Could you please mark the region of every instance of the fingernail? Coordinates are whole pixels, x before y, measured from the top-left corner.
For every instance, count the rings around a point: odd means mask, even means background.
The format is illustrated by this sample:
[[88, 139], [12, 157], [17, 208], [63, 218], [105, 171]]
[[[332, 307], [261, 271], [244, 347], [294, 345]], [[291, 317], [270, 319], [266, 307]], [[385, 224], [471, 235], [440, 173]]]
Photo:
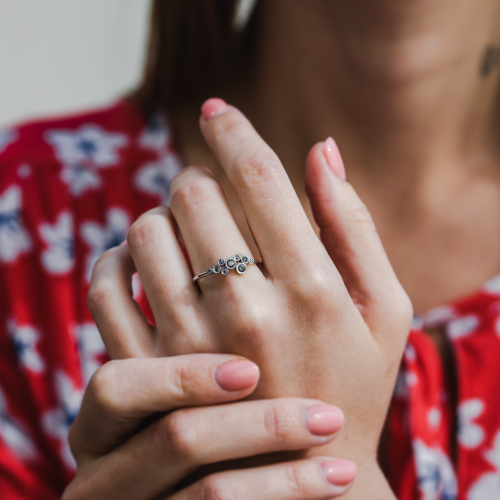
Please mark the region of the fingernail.
[[226, 102], [219, 98], [210, 98], [203, 104], [201, 109], [202, 115], [205, 120], [209, 120], [224, 113], [228, 110], [228, 106]]
[[329, 136], [323, 144], [323, 152], [325, 156], [326, 160], [332, 171], [336, 176], [342, 180], [346, 181], [346, 173], [344, 164], [338, 148], [334, 140]]
[[321, 467], [329, 483], [336, 486], [345, 486], [352, 482], [355, 478], [357, 473], [356, 465], [352, 462], [347, 460], [342, 460], [332, 460], [326, 461], [321, 464]]
[[239, 391], [250, 387], [256, 384], [259, 378], [260, 372], [258, 366], [253, 362], [246, 360], [228, 361], [218, 367], [215, 373], [215, 379], [218, 385], [223, 389], [227, 391]]
[[318, 405], [306, 409], [306, 415], [305, 417], [308, 430], [314, 435], [325, 436], [333, 434], [341, 428], [344, 422], [344, 416], [342, 411], [337, 407], [329, 405]]

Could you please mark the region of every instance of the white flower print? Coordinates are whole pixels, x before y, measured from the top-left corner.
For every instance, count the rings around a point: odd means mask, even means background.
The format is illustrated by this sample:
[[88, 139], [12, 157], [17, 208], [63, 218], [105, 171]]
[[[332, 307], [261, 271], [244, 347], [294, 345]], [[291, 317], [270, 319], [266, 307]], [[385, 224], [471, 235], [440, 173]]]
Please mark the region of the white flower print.
[[86, 265], [85, 278], [89, 283], [94, 266], [101, 255], [107, 250], [122, 243], [125, 240], [128, 229], [130, 225], [131, 219], [127, 212], [119, 208], [110, 208], [106, 214], [106, 223], [103, 225], [93, 221], [87, 221], [81, 224], [80, 231], [81, 236], [85, 243], [91, 248], [86, 260]]
[[21, 254], [29, 252], [32, 247], [31, 239], [23, 224], [21, 217], [22, 201], [22, 193], [20, 187], [16, 185], [13, 185], [6, 189], [0, 197], [0, 262], [5, 262], [10, 263], [15, 261]]
[[480, 399], [470, 399], [460, 403], [458, 407], [458, 440], [461, 446], [470, 449], [476, 448], [484, 441], [485, 433], [481, 426], [473, 422], [476, 419], [484, 412], [484, 402]]
[[455, 310], [452, 306], [445, 305], [443, 306], [439, 306], [431, 309], [426, 313], [422, 317], [423, 323], [423, 327], [428, 328], [433, 328], [440, 325], [447, 323], [452, 320], [455, 319], [457, 314]]
[[65, 211], [60, 213], [56, 220], [55, 224], [43, 223], [39, 224], [38, 231], [41, 239], [46, 243], [47, 247], [41, 254], [41, 260], [43, 268], [48, 272], [52, 274], [63, 274], [72, 270], [75, 262], [75, 245], [74, 238], [73, 217], [70, 212]]
[[428, 424], [430, 428], [434, 429], [438, 428], [441, 422], [442, 414], [440, 409], [436, 407], [432, 407], [427, 413], [427, 418]]
[[165, 152], [169, 143], [171, 142], [171, 135], [169, 130], [165, 121], [160, 113], [155, 113], [148, 119], [146, 127], [140, 136], [138, 140], [139, 145], [143, 148], [152, 150], [161, 153]]
[[70, 450], [67, 438], [69, 429], [79, 410], [83, 395], [83, 391], [75, 386], [71, 379], [63, 372], [58, 369], [54, 375], [56, 394], [58, 399], [58, 403], [57, 407], [47, 411], [42, 416], [42, 426], [45, 432], [50, 436], [59, 441], [60, 445], [60, 454], [66, 466], [71, 469], [75, 469], [75, 462]]
[[0, 153], [4, 151], [8, 146], [17, 140], [17, 135], [18, 137], [17, 131], [12, 129], [9, 129], [5, 130], [0, 130]]
[[18, 325], [14, 318], [7, 320], [7, 330], [18, 361], [19, 365], [27, 370], [37, 373], [42, 373], [45, 369], [45, 364], [37, 349], [37, 343], [39, 342], [41, 335], [40, 331], [31, 325]]
[[452, 321], [448, 324], [446, 329], [448, 335], [452, 340], [456, 340], [462, 337], [470, 335], [476, 331], [480, 324], [480, 320], [478, 316], [474, 314], [470, 314], [459, 318]]
[[81, 324], [75, 326], [74, 333], [77, 341], [78, 349], [84, 382], [87, 384], [95, 371], [102, 365], [97, 357], [106, 353], [106, 349], [96, 325], [93, 323], [89, 322]]
[[64, 164], [72, 164], [89, 163], [101, 168], [113, 166], [117, 164], [119, 160], [118, 150], [127, 145], [128, 141], [127, 136], [123, 134], [107, 132], [98, 125], [92, 124], [87, 124], [82, 126], [77, 130], [56, 130], [48, 131], [46, 135], [47, 141], [54, 147], [57, 158]]
[[95, 190], [100, 188], [102, 184], [102, 180], [100, 175], [96, 169], [92, 166], [81, 163], [76, 163], [72, 164], [65, 164], [58, 175], [61, 181], [68, 185], [69, 191], [71, 195], [78, 197], [85, 193], [88, 190]]
[[37, 456], [36, 447], [26, 428], [19, 422], [9, 414], [6, 397], [0, 388], [0, 437], [7, 448], [18, 458], [23, 461], [34, 460]]
[[500, 274], [490, 280], [483, 285], [483, 290], [489, 293], [494, 294], [500, 294]]
[[421, 494], [421, 500], [457, 500], [457, 482], [454, 470], [451, 461], [439, 447], [430, 447], [420, 440], [416, 440], [412, 443], [415, 455], [419, 489]]
[[479, 477], [479, 479], [472, 485], [467, 494], [467, 500], [500, 500], [500, 432], [498, 432], [494, 438], [493, 447], [485, 452], [484, 456], [486, 459], [496, 470], [492, 472], [488, 472]]
[[173, 178], [182, 168], [181, 162], [177, 155], [173, 153], [167, 153], [161, 157], [158, 161], [147, 163], [138, 170], [134, 178], [137, 189], [143, 192], [159, 196], [160, 203], [167, 206], [169, 202], [170, 185]]

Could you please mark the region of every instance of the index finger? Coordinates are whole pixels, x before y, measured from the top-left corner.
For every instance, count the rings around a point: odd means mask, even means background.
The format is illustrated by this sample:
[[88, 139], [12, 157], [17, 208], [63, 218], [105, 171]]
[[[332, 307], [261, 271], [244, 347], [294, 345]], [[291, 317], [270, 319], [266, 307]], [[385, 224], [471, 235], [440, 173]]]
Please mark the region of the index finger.
[[208, 144], [224, 170], [239, 199], [267, 269], [272, 276], [290, 276], [290, 265], [305, 264], [305, 260], [324, 250], [320, 244], [308, 219], [286, 172], [278, 157], [258, 134], [248, 120], [240, 111], [218, 99], [210, 99], [203, 106], [200, 121], [201, 130]]
[[71, 429], [69, 438], [71, 447], [76, 459], [87, 456], [98, 456], [111, 450], [121, 443], [123, 439], [142, 426], [145, 418], [158, 413], [163, 413], [183, 407], [209, 405], [237, 400], [250, 394], [254, 389], [259, 377], [259, 369], [253, 362], [233, 355], [215, 354], [194, 354], [165, 358], [146, 358], [111, 361], [100, 368], [93, 376], [85, 393], [81, 409]]

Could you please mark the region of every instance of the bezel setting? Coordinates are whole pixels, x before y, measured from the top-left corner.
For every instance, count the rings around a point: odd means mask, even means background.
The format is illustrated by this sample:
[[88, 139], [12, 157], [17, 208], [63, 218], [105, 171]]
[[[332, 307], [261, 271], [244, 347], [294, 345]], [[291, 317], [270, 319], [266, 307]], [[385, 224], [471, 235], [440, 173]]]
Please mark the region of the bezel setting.
[[230, 270], [235, 268], [236, 266], [236, 262], [234, 258], [228, 258], [226, 261], [226, 268], [230, 269]]
[[236, 270], [241, 276], [241, 274], [245, 274], [247, 270], [247, 265], [243, 263], [239, 263], [236, 268]]

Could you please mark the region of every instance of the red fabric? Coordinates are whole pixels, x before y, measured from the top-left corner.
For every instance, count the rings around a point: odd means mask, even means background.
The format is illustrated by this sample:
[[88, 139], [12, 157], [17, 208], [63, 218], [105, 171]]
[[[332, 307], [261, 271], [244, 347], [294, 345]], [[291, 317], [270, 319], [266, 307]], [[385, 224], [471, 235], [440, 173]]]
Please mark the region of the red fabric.
[[[170, 181], [181, 166], [173, 148], [168, 126], [157, 115], [144, 119], [132, 106], [122, 102], [104, 110], [68, 118], [34, 123], [0, 133], [0, 496], [1, 500], [57, 499], [74, 473], [74, 464], [67, 443], [67, 432], [80, 404], [83, 388], [95, 369], [108, 358], [85, 302], [92, 265], [105, 250], [123, 241], [130, 224], [143, 212], [167, 201]], [[417, 320], [410, 336], [389, 416], [389, 448], [390, 482], [400, 500], [491, 500], [500, 499], [500, 404], [496, 398], [500, 369], [500, 278], [494, 279], [469, 298], [435, 309]], [[442, 364], [432, 342], [421, 332], [420, 327], [442, 325], [451, 339], [457, 359], [459, 390], [458, 415], [452, 415], [445, 389]], [[450, 425], [458, 418], [458, 459], [456, 469], [450, 458]], [[137, 279], [135, 290], [138, 301], [144, 298]]]

